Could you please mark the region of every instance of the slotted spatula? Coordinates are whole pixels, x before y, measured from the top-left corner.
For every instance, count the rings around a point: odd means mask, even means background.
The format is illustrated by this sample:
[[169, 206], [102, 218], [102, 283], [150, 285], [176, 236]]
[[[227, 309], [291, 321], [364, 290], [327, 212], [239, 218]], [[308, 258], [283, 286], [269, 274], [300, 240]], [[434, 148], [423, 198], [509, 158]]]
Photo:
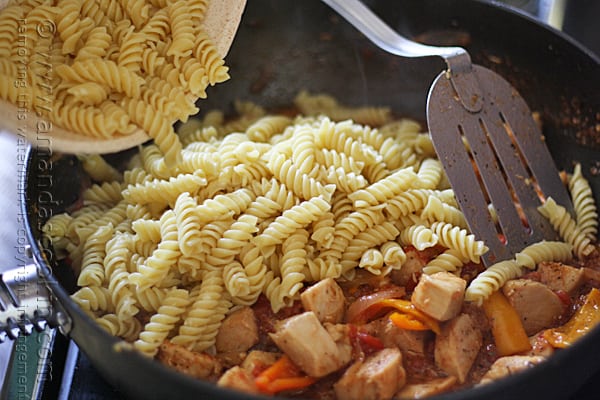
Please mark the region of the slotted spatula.
[[[514, 87], [493, 71], [471, 63], [471, 58], [465, 49], [458, 47], [438, 47], [423, 45], [406, 39], [390, 28], [359, 0], [323, 0], [382, 50], [404, 57], [441, 56], [445, 61], [449, 69], [441, 72], [434, 80], [427, 99], [427, 121], [432, 141], [472, 233], [491, 249], [482, 258], [486, 266], [512, 257], [526, 246], [544, 239], [549, 240], [556, 239], [556, 233], [550, 224], [537, 210], [542, 198], [551, 197], [571, 211], [571, 201], [529, 107]], [[489, 203], [493, 206], [497, 221], [488, 208]]]

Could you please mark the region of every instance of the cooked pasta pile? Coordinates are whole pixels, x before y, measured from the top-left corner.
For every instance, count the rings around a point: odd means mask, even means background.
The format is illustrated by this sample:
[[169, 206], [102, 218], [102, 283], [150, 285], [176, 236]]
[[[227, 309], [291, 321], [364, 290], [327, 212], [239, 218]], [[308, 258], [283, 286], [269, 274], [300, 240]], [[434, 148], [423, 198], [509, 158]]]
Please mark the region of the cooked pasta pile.
[[[382, 277], [404, 265], [406, 245], [422, 250], [438, 245], [444, 249], [423, 268], [425, 273], [444, 271], [459, 273], [463, 264], [478, 263], [488, 247], [469, 232], [428, 137], [413, 120], [392, 120], [387, 109], [344, 108], [327, 96], [302, 93], [296, 98], [298, 116], [272, 115], [252, 103], [237, 103], [240, 117], [226, 122], [221, 112], [214, 111], [181, 127], [181, 162], [171, 167], [155, 143], [143, 146], [122, 175], [98, 156], [81, 156], [84, 165], [98, 182], [83, 192], [83, 207], [76, 211], [53, 216], [43, 229], [59, 256], [68, 257], [78, 273], [79, 290], [71, 297], [106, 330], [131, 342], [144, 353], [153, 357], [164, 339], [200, 352], [212, 347], [221, 322], [233, 309], [252, 304], [264, 293], [275, 312], [295, 302], [305, 284], [329, 277], [351, 280], [359, 268]], [[543, 242], [526, 248], [512, 260], [497, 264], [478, 276], [467, 289], [467, 300], [480, 302], [507, 280], [520, 275], [543, 260], [566, 260], [587, 251], [590, 241], [581, 243], [577, 229], [595, 237], [597, 217], [589, 189], [578, 168], [571, 180], [578, 217], [570, 223], [560, 223], [565, 242]], [[314, 108], [318, 99], [327, 100], [325, 110], [372, 121], [378, 129], [348, 119], [336, 122]], [[550, 207], [551, 200], [542, 207], [542, 213]]]
[[48, 2], [11, 0], [0, 12], [0, 98], [10, 101], [19, 107], [46, 115], [59, 126], [89, 136], [104, 138], [130, 134], [137, 129], [144, 130], [165, 154], [167, 163], [176, 164], [182, 147], [172, 129], [172, 123], [177, 120], [186, 121], [188, 117], [198, 111], [194, 103], [196, 99], [206, 97], [206, 87], [229, 79], [228, 69], [201, 25], [209, 0], [172, 1], [161, 0], [107, 1], [60, 0]]

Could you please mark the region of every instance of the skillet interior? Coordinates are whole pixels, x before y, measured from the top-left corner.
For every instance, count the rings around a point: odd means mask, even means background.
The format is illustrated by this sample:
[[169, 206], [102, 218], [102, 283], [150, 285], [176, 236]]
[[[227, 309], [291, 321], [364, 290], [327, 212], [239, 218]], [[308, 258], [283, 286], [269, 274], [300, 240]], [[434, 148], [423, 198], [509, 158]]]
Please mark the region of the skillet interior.
[[[388, 105], [395, 113], [423, 121], [426, 97], [430, 83], [444, 67], [443, 61], [434, 58], [415, 60], [398, 59], [376, 48], [319, 1], [285, 2], [274, 0], [249, 0], [239, 32], [227, 58], [232, 80], [208, 90], [208, 99], [199, 104], [203, 112], [214, 108], [231, 110], [234, 99], [250, 100], [269, 108], [289, 105], [300, 89], [332, 94], [345, 103], [353, 105]], [[370, 1], [374, 8], [388, 23], [410, 37], [421, 37], [436, 41], [440, 38], [453, 37], [468, 48], [475, 62], [496, 70], [516, 86], [531, 107], [543, 113], [547, 141], [559, 167], [571, 169], [574, 160], [580, 160], [595, 192], [600, 194], [600, 178], [590, 173], [598, 159], [598, 134], [593, 134], [599, 121], [600, 100], [597, 79], [600, 69], [598, 61], [563, 36], [528, 19], [483, 3], [464, 0], [406, 0], [402, 2]], [[114, 348], [117, 341], [101, 330], [68, 299], [67, 293], [74, 290], [74, 278], [67, 266], [55, 263], [51, 252], [42, 252], [40, 228], [49, 215], [63, 211], [77, 202], [79, 189], [86, 181], [75, 158], [51, 154], [51, 143], [40, 140], [30, 155], [28, 164], [25, 209], [29, 219], [34, 254], [56, 295], [73, 318], [72, 337], [109, 382], [125, 393], [143, 399], [191, 397], [198, 398], [242, 398], [241, 394], [218, 390], [209, 384], [188, 379], [123, 348]], [[441, 398], [521, 398], [534, 395], [549, 398], [564, 398], [589, 377], [597, 366], [593, 355], [600, 351], [600, 331], [596, 330], [568, 351], [561, 352], [542, 365], [528, 372], [475, 390], [442, 396]], [[130, 151], [109, 156], [117, 163], [128, 156]]]

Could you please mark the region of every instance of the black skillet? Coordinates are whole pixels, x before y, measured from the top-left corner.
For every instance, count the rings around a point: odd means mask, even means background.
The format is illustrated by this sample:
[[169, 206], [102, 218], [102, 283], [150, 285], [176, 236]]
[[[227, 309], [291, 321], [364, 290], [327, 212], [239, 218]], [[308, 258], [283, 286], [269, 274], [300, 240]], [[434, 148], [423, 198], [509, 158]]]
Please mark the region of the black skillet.
[[[210, 90], [208, 100], [199, 104], [203, 111], [214, 108], [231, 110], [234, 99], [250, 100], [272, 109], [288, 105], [300, 90], [329, 93], [350, 105], [388, 105], [398, 115], [424, 120], [426, 94], [432, 80], [444, 66], [438, 59], [410, 60], [397, 58], [378, 50], [320, 1], [249, 0], [241, 26], [227, 59], [233, 79]], [[580, 161], [595, 193], [600, 193], [600, 179], [595, 172], [600, 168], [600, 60], [564, 35], [514, 11], [477, 1], [459, 0], [417, 0], [368, 2], [387, 23], [405, 35], [435, 44], [460, 45], [467, 48], [474, 62], [495, 70], [517, 88], [533, 110], [541, 112], [548, 144], [559, 168], [571, 169], [575, 160]], [[78, 201], [79, 188], [87, 181], [76, 159], [53, 154], [47, 142], [40, 140], [28, 154], [25, 176], [26, 187], [22, 204], [26, 215], [33, 262], [53, 296], [54, 322], [77, 343], [108, 382], [126, 395], [142, 399], [204, 398], [238, 399], [251, 397], [183, 376], [130, 350], [98, 327], [67, 297], [75, 288], [73, 275], [67, 266], [56, 262], [51, 251], [44, 249], [39, 229], [50, 214], [64, 211]], [[443, 395], [439, 399], [506, 399], [529, 398], [563, 399], [569, 396], [600, 367], [600, 330], [595, 329], [571, 348], [556, 354], [536, 368], [486, 386]], [[116, 163], [127, 157], [130, 151], [109, 156]]]

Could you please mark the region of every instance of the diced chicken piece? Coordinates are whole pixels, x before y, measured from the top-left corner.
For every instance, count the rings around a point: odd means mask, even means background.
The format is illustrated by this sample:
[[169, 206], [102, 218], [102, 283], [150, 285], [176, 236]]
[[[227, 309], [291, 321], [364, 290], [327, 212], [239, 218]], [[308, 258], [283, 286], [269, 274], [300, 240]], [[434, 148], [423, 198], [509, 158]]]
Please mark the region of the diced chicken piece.
[[561, 290], [569, 294], [573, 294], [585, 281], [585, 274], [583, 269], [570, 266], [556, 262], [544, 262], [539, 264], [537, 271], [540, 273], [540, 281], [545, 284], [554, 291], [558, 291]]
[[422, 257], [416, 249], [411, 249], [406, 251], [407, 260], [403, 263], [401, 268], [392, 270], [391, 275], [392, 281], [400, 286], [408, 286], [412, 287], [418, 281], [414, 278], [420, 274], [423, 268], [428, 262]]
[[156, 358], [163, 363], [183, 373], [196, 378], [206, 379], [210, 380], [219, 376], [222, 370], [222, 367], [217, 358], [208, 354], [191, 351], [180, 345], [174, 344], [166, 340], [160, 347]]
[[421, 399], [449, 391], [456, 383], [457, 379], [453, 376], [449, 376], [449, 377], [434, 379], [425, 383], [411, 384], [406, 385], [396, 394], [395, 398], [402, 399]]
[[430, 336], [431, 333], [427, 331], [417, 331], [402, 329], [398, 327], [387, 318], [379, 320], [381, 321], [380, 329], [377, 331], [377, 335], [382, 341], [385, 347], [397, 347], [404, 352], [411, 352], [420, 354], [424, 354], [425, 352], [427, 340]]
[[347, 369], [341, 378], [334, 384], [334, 388], [337, 398], [348, 400], [382, 400], [391, 399], [397, 391], [403, 387], [406, 382], [406, 373], [402, 365], [402, 356], [400, 350], [393, 348], [386, 348], [370, 356], [363, 361], [357, 361]]
[[241, 367], [247, 371], [254, 376], [256, 376], [261, 372], [267, 368], [272, 365], [281, 357], [280, 353], [271, 352], [256, 350], [251, 350], [241, 364]]
[[341, 322], [345, 311], [345, 299], [344, 294], [341, 288], [333, 278], [327, 278], [310, 286], [301, 294], [300, 298], [303, 306], [306, 311], [313, 311], [321, 323], [325, 322], [336, 323]]
[[249, 307], [243, 307], [226, 317], [223, 321], [220, 327], [217, 335], [215, 345], [218, 353], [240, 353], [245, 352], [258, 342], [259, 338], [257, 324], [253, 310]]
[[225, 387], [238, 390], [249, 393], [259, 393], [254, 381], [254, 377], [246, 370], [238, 366], [234, 366], [226, 371], [219, 379], [217, 382], [217, 386]]
[[337, 345], [340, 362], [344, 365], [348, 364], [352, 358], [353, 346], [350, 337], [350, 329], [348, 325], [344, 324], [337, 324], [325, 323], [324, 326], [327, 331]]
[[275, 332], [269, 334], [277, 346], [285, 353], [289, 356], [291, 360], [310, 376], [315, 377], [321, 377], [326, 375], [341, 368], [344, 364], [339, 352], [337, 345], [331, 336], [319, 321], [314, 312], [308, 311], [280, 321], [275, 328]]
[[555, 349], [548, 341], [543, 335], [544, 331], [542, 331], [534, 335], [529, 338], [531, 345], [531, 350], [523, 355], [537, 356], [548, 357], [554, 353]]
[[482, 384], [488, 383], [493, 381], [518, 372], [534, 366], [546, 359], [540, 356], [534, 356], [514, 355], [512, 356], [507, 356], [499, 358], [492, 364], [490, 368], [482, 378], [480, 382]]
[[457, 377], [460, 383], [464, 383], [482, 345], [482, 333], [469, 314], [461, 314], [442, 326], [441, 332], [436, 338], [434, 352], [435, 361], [438, 366], [450, 375]]
[[560, 299], [549, 287], [542, 283], [526, 279], [515, 279], [507, 281], [502, 289], [511, 304], [516, 310], [522, 321], [527, 335], [530, 336], [538, 332], [543, 329], [551, 327], [559, 316], [564, 312], [564, 304]]
[[466, 281], [448, 272], [440, 272], [429, 275], [423, 274], [420, 279], [412, 294], [411, 301], [416, 308], [432, 317], [441, 321], [446, 321], [451, 319], [458, 315], [463, 304], [464, 295], [466, 287]]

